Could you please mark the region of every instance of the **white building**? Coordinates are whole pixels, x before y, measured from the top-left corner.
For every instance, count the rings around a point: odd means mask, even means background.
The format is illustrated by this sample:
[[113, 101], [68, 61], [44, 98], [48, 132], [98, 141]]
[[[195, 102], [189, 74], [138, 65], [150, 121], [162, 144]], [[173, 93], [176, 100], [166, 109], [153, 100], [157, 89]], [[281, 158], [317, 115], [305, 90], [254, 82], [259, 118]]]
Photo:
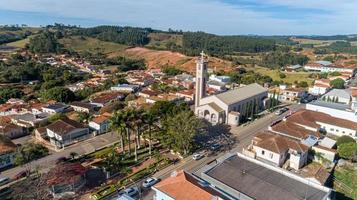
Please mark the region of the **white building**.
[[349, 66], [345, 66], [340, 64], [336, 64], [326, 61], [319, 61], [315, 62], [309, 63], [304, 66], [304, 69], [310, 71], [316, 71], [324, 73], [338, 72], [344, 74], [349, 74], [350, 77], [354, 76], [356, 72], [357, 68], [357, 66], [355, 65]]
[[50, 139], [51, 144], [59, 148], [63, 148], [73, 143], [81, 140], [86, 139], [89, 133], [89, 129], [85, 126], [82, 124], [72, 120], [68, 119], [61, 119], [47, 126], [47, 135]]
[[206, 95], [206, 91], [207, 71], [208, 63], [202, 52], [200, 59], [197, 60], [196, 75], [196, 88], [195, 103], [195, 112], [198, 117], [204, 118], [210, 122], [214, 124], [220, 123], [224, 123], [232, 125], [238, 125], [242, 117], [246, 118], [250, 117], [252, 112], [256, 113], [264, 109], [265, 106], [264, 103], [268, 96], [268, 91], [263, 87], [255, 83], [236, 89], [231, 90], [217, 94], [208, 96]]
[[100, 134], [105, 133], [109, 131], [109, 117], [107, 116], [101, 115], [92, 119], [89, 123], [89, 127], [97, 132], [96, 133], [96, 134]]
[[119, 84], [119, 85], [111, 87], [112, 92], [113, 91], [126, 92], [135, 92], [139, 89], [139, 85], [135, 85], [123, 84]]
[[[268, 133], [260, 133], [254, 137], [251, 144], [247, 150], [253, 152], [255, 158], [264, 162], [278, 167], [282, 167], [288, 158], [290, 159], [289, 164], [290, 167], [296, 170], [298, 170], [307, 163], [308, 147], [298, 142], [288, 138], [281, 136]], [[249, 152], [245, 155], [249, 156]]]
[[4, 136], [0, 135], [0, 147], [1, 145], [0, 152], [0, 169], [6, 167], [11, 166], [13, 163], [15, 155], [16, 145], [8, 138]]
[[334, 89], [323, 95], [321, 99], [324, 101], [328, 101], [337, 103], [350, 104], [351, 102], [351, 91], [347, 89]]
[[65, 111], [69, 106], [62, 103], [53, 103], [55, 104], [51, 104], [47, 106], [42, 107], [43, 112], [51, 114], [61, 113]]
[[212, 74], [209, 78], [209, 80], [216, 81], [222, 83], [227, 84], [231, 81], [229, 76], [219, 76]]

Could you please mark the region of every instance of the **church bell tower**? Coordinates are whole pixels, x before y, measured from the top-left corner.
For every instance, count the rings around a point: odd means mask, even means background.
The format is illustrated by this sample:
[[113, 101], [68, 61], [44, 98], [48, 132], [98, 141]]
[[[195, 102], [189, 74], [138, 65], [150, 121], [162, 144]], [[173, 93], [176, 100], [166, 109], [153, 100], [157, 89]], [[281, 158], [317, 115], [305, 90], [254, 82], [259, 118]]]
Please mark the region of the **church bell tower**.
[[206, 96], [206, 82], [208, 77], [207, 70], [208, 64], [207, 57], [204, 53], [203, 50], [200, 55], [202, 55], [197, 59], [196, 64], [196, 86], [195, 91], [196, 89], [195, 96], [195, 108], [198, 108], [200, 105], [200, 100], [204, 97]]

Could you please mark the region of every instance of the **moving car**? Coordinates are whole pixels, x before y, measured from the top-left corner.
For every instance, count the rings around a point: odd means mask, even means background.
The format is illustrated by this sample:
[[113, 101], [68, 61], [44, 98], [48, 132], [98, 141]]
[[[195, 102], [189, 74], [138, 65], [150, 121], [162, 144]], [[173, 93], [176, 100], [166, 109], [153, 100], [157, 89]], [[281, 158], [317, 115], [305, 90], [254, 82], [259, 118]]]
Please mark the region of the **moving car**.
[[194, 160], [199, 160], [204, 157], [204, 155], [200, 153], [195, 153], [195, 155], [194, 153], [192, 157], [193, 159]]
[[29, 171], [23, 171], [19, 172], [19, 173], [15, 175], [14, 179], [17, 180], [27, 176], [28, 172]]
[[144, 184], [142, 184], [144, 188], [148, 188], [154, 185], [159, 182], [159, 179], [154, 177], [150, 177], [152, 178], [149, 178], [142, 183]]
[[280, 115], [289, 110], [289, 108], [285, 108], [287, 107], [283, 108], [282, 108], [276, 111], [275, 113], [276, 115]]

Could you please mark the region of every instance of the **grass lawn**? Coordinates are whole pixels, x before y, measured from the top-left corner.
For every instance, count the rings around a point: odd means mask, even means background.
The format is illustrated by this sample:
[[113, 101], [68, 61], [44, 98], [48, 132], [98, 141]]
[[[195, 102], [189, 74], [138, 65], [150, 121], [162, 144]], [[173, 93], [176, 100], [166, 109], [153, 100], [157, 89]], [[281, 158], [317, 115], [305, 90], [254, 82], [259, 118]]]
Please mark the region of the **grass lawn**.
[[306, 81], [310, 86], [312, 83], [313, 81], [314, 80], [308, 77], [311, 73], [305, 72], [283, 72], [286, 76], [286, 78], [282, 79], [279, 76], [279, 70], [271, 70], [267, 68], [261, 67], [255, 67], [253, 68], [247, 68], [247, 70], [253, 70], [253, 71], [261, 74], [270, 76], [273, 80], [282, 81], [292, 84], [296, 81], [300, 82], [301, 81]]
[[122, 51], [127, 48], [128, 48], [128, 46], [116, 43], [102, 41], [95, 38], [86, 37], [82, 38], [78, 36], [72, 36], [74, 37], [64, 38], [59, 41], [64, 45], [65, 48], [71, 48], [79, 52], [84, 51], [88, 51], [92, 53], [101, 53], [108, 54], [113, 52]]
[[25, 48], [25, 45], [29, 42], [29, 38], [32, 36], [28, 37], [25, 39], [20, 40], [13, 42], [5, 44], [8, 46], [19, 48]]
[[344, 191], [335, 183], [334, 188], [337, 191], [343, 193], [347, 196], [353, 199], [357, 199], [357, 169], [353, 169], [352, 167], [338, 167], [335, 172], [334, 175], [337, 180], [340, 181], [346, 185], [354, 191], [350, 194], [348, 194]]

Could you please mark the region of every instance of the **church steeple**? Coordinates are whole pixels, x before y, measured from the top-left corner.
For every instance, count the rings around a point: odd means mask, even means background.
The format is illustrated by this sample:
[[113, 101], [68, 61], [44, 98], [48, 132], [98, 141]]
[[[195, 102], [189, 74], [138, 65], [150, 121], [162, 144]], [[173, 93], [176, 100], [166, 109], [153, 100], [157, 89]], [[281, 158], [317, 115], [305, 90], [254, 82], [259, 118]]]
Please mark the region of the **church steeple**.
[[195, 103], [196, 109], [200, 104], [200, 99], [206, 96], [206, 82], [208, 77], [207, 70], [208, 64], [207, 57], [204, 53], [203, 50], [200, 55], [201, 55], [196, 61], [196, 84]]

